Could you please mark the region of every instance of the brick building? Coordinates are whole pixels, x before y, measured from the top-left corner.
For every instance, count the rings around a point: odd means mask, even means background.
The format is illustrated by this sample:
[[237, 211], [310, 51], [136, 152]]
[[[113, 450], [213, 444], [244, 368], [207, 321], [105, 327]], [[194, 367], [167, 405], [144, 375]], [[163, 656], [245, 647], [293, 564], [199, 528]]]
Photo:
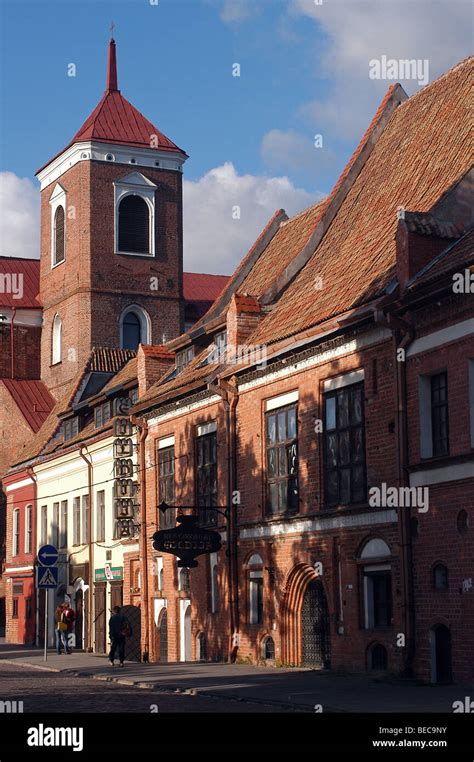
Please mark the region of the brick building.
[[[150, 615], [143, 622], [143, 646], [153, 660], [223, 659], [229, 655], [258, 662], [365, 670], [387, 670], [436, 682], [471, 680], [473, 639], [472, 528], [474, 405], [473, 369], [474, 345], [472, 183], [469, 143], [468, 88], [473, 62], [469, 58], [409, 99], [399, 85], [392, 86], [328, 199], [289, 220], [282, 209], [275, 214], [208, 313], [189, 331], [165, 346], [176, 354], [175, 366], [156, 382], [163, 369], [151, 357], [132, 417], [141, 429], [142, 528], [146, 537], [142, 559], [142, 606]], [[196, 506], [201, 522], [220, 530], [222, 550], [200, 558], [198, 568], [178, 569], [175, 557], [151, 550], [156, 526], [173, 526], [177, 508], [184, 512]]]
[[[126, 100], [118, 88], [115, 42], [110, 40], [106, 89], [102, 99], [66, 147], [37, 171], [41, 192], [40, 261], [0, 257], [0, 479], [13, 464], [12, 476], [18, 483], [18, 474], [50, 456], [72, 430], [81, 442], [83, 419], [68, 408], [97, 395], [120, 369], [116, 361], [121, 352], [133, 354], [140, 344], [161, 343], [178, 335], [203, 315], [227, 281], [227, 277], [183, 272], [182, 215], [182, 167], [188, 156]], [[24, 563], [11, 542], [5, 551], [5, 524], [11, 534], [16, 509], [23, 515], [25, 500], [34, 499], [11, 488], [6, 523], [6, 498], [0, 490], [0, 631], [4, 629], [5, 594], [9, 596], [7, 611], [14, 610], [11, 581], [7, 589], [1, 575], [5, 558], [10, 569]], [[8, 637], [22, 639], [26, 630], [17, 622], [8, 627]], [[89, 644], [95, 639], [85, 623], [80, 640]], [[89, 572], [83, 568], [82, 583], [89, 584]], [[57, 416], [69, 409], [71, 422]], [[112, 502], [111, 492], [106, 502], [110, 513]], [[34, 512], [32, 520], [39, 522], [42, 518]]]

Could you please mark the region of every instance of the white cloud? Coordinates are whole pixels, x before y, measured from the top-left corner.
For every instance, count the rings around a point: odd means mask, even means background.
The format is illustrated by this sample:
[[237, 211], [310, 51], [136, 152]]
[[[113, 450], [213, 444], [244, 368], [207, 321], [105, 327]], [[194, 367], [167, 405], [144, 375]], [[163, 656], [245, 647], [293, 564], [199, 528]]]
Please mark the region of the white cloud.
[[316, 147], [316, 135], [310, 136], [302, 134], [293, 129], [285, 130], [273, 129], [263, 136], [261, 148], [262, 159], [269, 168], [292, 172], [295, 171], [307, 173], [314, 178], [318, 171], [323, 172], [334, 166], [336, 159], [335, 153], [324, 146], [324, 139], [322, 147]]
[[[250, 175], [239, 175], [232, 163], [228, 162], [211, 170], [196, 181], [184, 180], [184, 224], [185, 270], [223, 274], [231, 274], [261, 232], [267, 222], [277, 209], [284, 208], [289, 216], [309, 206], [323, 197], [319, 192], [313, 195], [302, 189], [295, 187], [287, 177], [270, 177]], [[240, 219], [233, 219], [233, 208], [240, 206]]]
[[11, 172], [0, 172], [0, 255], [28, 258], [39, 258], [39, 216], [40, 198], [38, 189], [29, 178], [21, 178]]
[[[364, 131], [373, 115], [377, 104], [392, 82], [369, 80], [369, 60], [385, 57], [397, 59], [428, 59], [430, 82], [471, 53], [472, 37], [471, 2], [467, 0], [401, 0], [332, 0], [316, 6], [313, 0], [290, 0], [289, 17], [305, 16], [313, 19], [327, 38], [322, 53], [320, 44], [314, 60], [314, 71], [318, 77], [330, 80], [332, 88], [327, 98], [316, 100], [304, 105], [300, 112], [310, 118], [312, 123], [331, 131], [332, 136], [355, 139]], [[416, 81], [400, 81], [409, 94], [419, 89]]]

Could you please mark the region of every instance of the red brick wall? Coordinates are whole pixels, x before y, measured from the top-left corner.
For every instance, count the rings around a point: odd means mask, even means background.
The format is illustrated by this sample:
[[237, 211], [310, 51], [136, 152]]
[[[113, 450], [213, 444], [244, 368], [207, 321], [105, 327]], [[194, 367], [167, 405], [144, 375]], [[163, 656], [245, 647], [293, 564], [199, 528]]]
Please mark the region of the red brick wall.
[[14, 324], [13, 337], [14, 353], [13, 376], [12, 375], [11, 350], [11, 325], [0, 325], [0, 378], [33, 379], [40, 379], [40, 352], [41, 328], [34, 326], [22, 326]]
[[[58, 180], [67, 193], [66, 238], [66, 258], [64, 263], [51, 269], [51, 208], [49, 202], [55, 183], [42, 190], [41, 217], [41, 281], [40, 294], [44, 309], [44, 327], [42, 339], [42, 377], [56, 396], [60, 396], [59, 386], [74, 376], [78, 368], [83, 366], [92, 346], [119, 346], [119, 317], [124, 308], [131, 304], [138, 304], [148, 311], [152, 325], [152, 342], [161, 344], [163, 333], [169, 339], [177, 335], [182, 327], [182, 178], [180, 173], [152, 168], [134, 167], [157, 185], [156, 198], [156, 254], [155, 258], [118, 255], [114, 254], [114, 181], [133, 171], [131, 166], [84, 160], [67, 171]], [[51, 368], [52, 322], [56, 312], [60, 314], [63, 324], [63, 363]], [[158, 290], [153, 289], [154, 277], [158, 278]], [[68, 212], [72, 206], [75, 213], [75, 218]]]
[[21, 414], [16, 404], [7, 390], [0, 382], [0, 477], [6, 473], [8, 469], [20, 453], [23, 448], [32, 441], [34, 434]]

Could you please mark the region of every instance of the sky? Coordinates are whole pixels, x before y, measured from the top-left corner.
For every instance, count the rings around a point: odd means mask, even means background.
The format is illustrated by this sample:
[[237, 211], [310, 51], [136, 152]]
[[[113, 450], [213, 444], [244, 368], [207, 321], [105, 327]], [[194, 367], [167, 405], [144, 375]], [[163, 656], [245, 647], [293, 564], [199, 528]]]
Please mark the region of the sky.
[[[34, 172], [67, 144], [101, 98], [105, 87], [107, 48], [112, 20], [117, 47], [119, 87], [127, 99], [191, 157], [184, 166], [184, 268], [189, 271], [231, 274], [277, 208], [283, 207], [290, 216], [320, 200], [330, 191], [393, 80], [370, 77], [371, 61], [385, 58], [426, 60], [428, 76], [419, 80], [397, 77], [410, 96], [472, 52], [472, 6], [470, 0], [123, 0], [51, 0], [0, 0], [0, 100], [1, 118], [0, 189], [0, 255], [39, 257], [39, 186]], [[76, 76], [68, 76], [69, 64], [75, 64]], [[235, 206], [240, 206], [240, 218], [236, 219]], [[232, 76], [239, 64], [241, 76]]]

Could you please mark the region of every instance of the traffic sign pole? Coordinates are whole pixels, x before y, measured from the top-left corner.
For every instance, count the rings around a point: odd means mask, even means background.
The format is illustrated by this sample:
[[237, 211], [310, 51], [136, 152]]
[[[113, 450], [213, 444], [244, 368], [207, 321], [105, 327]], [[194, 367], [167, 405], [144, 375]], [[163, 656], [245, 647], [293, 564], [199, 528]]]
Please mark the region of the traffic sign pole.
[[47, 662], [47, 648], [48, 626], [48, 618], [49, 590], [47, 587], [45, 590], [45, 621], [44, 644], [44, 661]]

